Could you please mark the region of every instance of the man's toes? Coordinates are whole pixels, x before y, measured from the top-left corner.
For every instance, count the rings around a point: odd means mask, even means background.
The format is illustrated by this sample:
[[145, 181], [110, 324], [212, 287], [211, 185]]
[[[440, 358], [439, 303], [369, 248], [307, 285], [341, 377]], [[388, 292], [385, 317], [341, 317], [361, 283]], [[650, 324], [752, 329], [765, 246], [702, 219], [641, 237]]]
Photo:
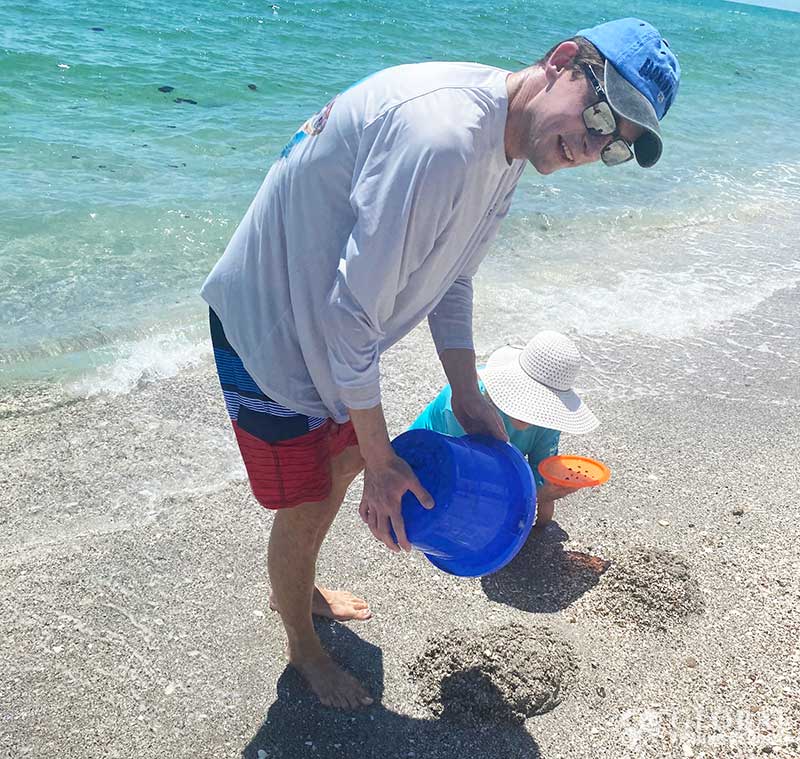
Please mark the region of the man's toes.
[[355, 619], [362, 620], [367, 620], [371, 618], [372, 614], [369, 608], [363, 608], [356, 611], [354, 615]]
[[348, 708], [353, 709], [359, 709], [362, 705], [358, 686], [353, 682], [353, 687], [347, 691], [346, 695], [348, 703]]
[[353, 695], [356, 701], [354, 708], [371, 705], [373, 703], [373, 699], [371, 697], [365, 689], [359, 685]]

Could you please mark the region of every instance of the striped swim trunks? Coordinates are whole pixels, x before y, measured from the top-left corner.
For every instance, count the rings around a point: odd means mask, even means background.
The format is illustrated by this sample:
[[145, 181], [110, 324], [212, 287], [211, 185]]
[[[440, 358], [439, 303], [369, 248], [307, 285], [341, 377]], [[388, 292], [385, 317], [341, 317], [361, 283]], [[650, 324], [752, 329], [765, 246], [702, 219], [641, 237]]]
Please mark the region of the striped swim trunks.
[[269, 509], [289, 508], [304, 503], [323, 501], [329, 495], [331, 488], [331, 459], [350, 446], [358, 445], [351, 422], [341, 425], [328, 418], [303, 415], [283, 406], [266, 395], [245, 368], [240, 358], [228, 341], [219, 318], [210, 309], [210, 328], [216, 366], [226, 406], [254, 495], [261, 505]]

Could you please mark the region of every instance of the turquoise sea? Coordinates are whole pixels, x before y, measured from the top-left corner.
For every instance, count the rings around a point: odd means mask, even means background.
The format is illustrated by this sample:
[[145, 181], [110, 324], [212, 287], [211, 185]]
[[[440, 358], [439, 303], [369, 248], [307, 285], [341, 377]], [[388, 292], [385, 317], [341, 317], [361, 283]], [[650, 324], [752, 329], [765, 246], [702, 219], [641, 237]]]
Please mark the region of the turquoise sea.
[[800, 282], [800, 150], [798, 143], [797, 73], [800, 69], [800, 13], [720, 0], [664, 0], [536, 3], [519, 0], [421, 0], [417, 2], [330, 0], [189, 2], [8, 0], [0, 5], [0, 362], [2, 382], [50, 379], [74, 384], [82, 392], [125, 391], [143, 379], [169, 375], [206, 354], [204, 307], [195, 293], [220, 254], [271, 163], [298, 125], [343, 87], [378, 69], [400, 63], [429, 60], [474, 60], [515, 70], [537, 59], [551, 44], [582, 27], [619, 16], [637, 15], [659, 26], [681, 61], [684, 82], [664, 125], [666, 155], [655, 169], [589, 167], [542, 178], [529, 166], [509, 217], [479, 279], [477, 340], [482, 350], [513, 334], [529, 335], [543, 326], [597, 335], [627, 332], [681, 337], [747, 310], [779, 289]]

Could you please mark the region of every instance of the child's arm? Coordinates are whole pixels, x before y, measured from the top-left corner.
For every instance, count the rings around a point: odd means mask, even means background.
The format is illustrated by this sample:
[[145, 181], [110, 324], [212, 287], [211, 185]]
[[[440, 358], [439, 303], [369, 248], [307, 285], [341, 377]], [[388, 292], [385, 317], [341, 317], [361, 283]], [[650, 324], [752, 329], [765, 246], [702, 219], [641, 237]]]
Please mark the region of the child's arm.
[[560, 438], [560, 434], [557, 430], [540, 429], [536, 435], [534, 448], [528, 454], [528, 460], [534, 475], [537, 485], [537, 516], [536, 525], [541, 526], [551, 522], [554, 512], [554, 501], [570, 494], [575, 489], [558, 486], [544, 481], [538, 471], [538, 464], [544, 459], [558, 454]]
[[570, 488], [559, 486], [546, 482], [541, 486], [537, 488], [537, 516], [536, 525], [541, 526], [550, 522], [553, 516], [555, 500], [562, 498], [574, 492], [577, 488]]

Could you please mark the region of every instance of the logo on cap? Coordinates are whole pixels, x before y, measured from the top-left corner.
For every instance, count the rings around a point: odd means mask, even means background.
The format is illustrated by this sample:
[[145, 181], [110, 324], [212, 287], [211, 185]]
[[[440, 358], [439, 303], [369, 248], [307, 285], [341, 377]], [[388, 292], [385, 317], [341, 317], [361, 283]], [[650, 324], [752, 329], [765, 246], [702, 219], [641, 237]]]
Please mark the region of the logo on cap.
[[668, 104], [672, 101], [675, 87], [672, 79], [665, 73], [663, 69], [656, 65], [652, 59], [647, 57], [638, 70], [639, 75], [655, 83], [659, 90], [657, 97], [658, 102], [662, 103], [666, 100]]

